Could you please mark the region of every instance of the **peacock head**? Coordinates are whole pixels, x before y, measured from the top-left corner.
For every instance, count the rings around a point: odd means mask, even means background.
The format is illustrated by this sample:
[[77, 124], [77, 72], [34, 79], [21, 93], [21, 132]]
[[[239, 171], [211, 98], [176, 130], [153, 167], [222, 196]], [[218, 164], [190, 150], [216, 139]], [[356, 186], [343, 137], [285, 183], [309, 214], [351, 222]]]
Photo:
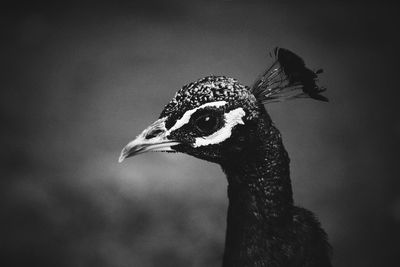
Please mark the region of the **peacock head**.
[[[240, 145], [244, 145], [245, 138], [244, 131], [251, 122], [256, 120], [260, 112], [258, 102], [254, 96], [249, 90], [234, 79], [221, 76], [209, 76], [186, 85], [176, 93], [174, 97], [165, 107], [161, 113], [160, 118], [143, 131], [139, 136], [125, 147], [120, 157], [120, 161], [128, 157], [149, 151], [159, 151], [182, 152], [203, 159], [219, 163], [225, 154], [240, 150]], [[237, 141], [235, 146], [232, 146], [233, 140]]]
[[295, 98], [308, 97], [326, 101], [326, 98], [318, 94], [325, 90], [315, 84], [317, 73], [306, 68], [301, 58], [286, 49], [275, 49], [274, 53], [275, 61], [256, 81], [252, 87], [247, 87], [241, 84], [237, 80], [223, 76], [209, 76], [188, 84], [178, 91], [170, 102], [166, 105], [158, 119], [148, 127], [123, 149], [119, 159], [120, 163], [126, 158], [146, 152], [151, 151], [182, 152], [206, 160], [218, 163], [242, 155], [255, 144], [256, 137], [261, 121], [267, 128], [271, 121], [262, 104]]

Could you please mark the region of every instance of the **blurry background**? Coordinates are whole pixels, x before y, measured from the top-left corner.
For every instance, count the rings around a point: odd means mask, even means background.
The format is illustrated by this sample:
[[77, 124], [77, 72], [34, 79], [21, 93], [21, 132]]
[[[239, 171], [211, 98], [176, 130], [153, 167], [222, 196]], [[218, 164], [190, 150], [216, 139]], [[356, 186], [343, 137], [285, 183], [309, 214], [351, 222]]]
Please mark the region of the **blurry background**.
[[394, 60], [398, 31], [394, 18], [397, 14], [394, 5], [359, 2], [302, 1], [298, 4], [274, 1], [149, 1], [142, 3], [129, 1], [110, 4], [89, 3], [9, 5], [1, 9], [1, 110], [0, 265], [9, 266], [220, 266], [223, 251], [227, 202], [225, 177], [218, 166], [180, 154], [147, 153], [118, 165], [117, 160], [123, 146], [157, 118], [163, 107], [182, 85], [209, 74], [225, 74], [248, 85], [271, 61], [267, 53], [276, 46], [289, 48], [304, 57], [310, 67], [325, 68], [320, 82], [327, 87], [331, 103], [303, 100], [269, 105], [267, 109], [280, 130], [290, 156], [295, 201], [318, 215], [334, 246], [334, 266], [394, 266], [400, 250], [400, 189], [398, 173], [400, 122], [396, 113], [398, 62]]

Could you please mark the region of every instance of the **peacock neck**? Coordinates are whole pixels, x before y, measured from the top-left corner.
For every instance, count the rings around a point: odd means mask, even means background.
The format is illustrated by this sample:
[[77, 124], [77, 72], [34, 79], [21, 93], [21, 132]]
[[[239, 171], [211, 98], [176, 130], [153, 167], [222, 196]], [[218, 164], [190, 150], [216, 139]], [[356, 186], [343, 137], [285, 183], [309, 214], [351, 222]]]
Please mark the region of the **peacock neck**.
[[228, 195], [229, 201], [225, 250], [224, 259], [224, 266], [247, 266], [259, 261], [263, 262], [268, 255], [268, 240], [274, 238], [275, 233], [290, 217], [290, 212], [293, 205], [292, 191], [289, 170], [289, 159], [286, 151], [282, 143], [280, 133], [270, 121], [265, 113], [265, 118], [257, 123], [256, 136], [242, 154], [239, 160], [235, 160], [221, 164], [228, 180]]

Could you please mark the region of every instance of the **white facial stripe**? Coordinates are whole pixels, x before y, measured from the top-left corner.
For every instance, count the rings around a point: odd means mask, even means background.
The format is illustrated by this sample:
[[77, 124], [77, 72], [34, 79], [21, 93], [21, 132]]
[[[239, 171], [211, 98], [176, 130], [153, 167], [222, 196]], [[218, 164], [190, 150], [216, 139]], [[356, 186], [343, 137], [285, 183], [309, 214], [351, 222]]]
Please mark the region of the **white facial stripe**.
[[196, 112], [199, 109], [201, 109], [205, 107], [218, 107], [226, 105], [228, 103], [225, 101], [215, 101], [217, 102], [212, 102], [204, 104], [196, 108], [186, 111], [182, 117], [178, 120], [176, 122], [168, 131], [168, 133], [169, 133], [177, 129], [181, 128], [181, 127], [189, 122], [192, 114]]
[[206, 146], [206, 145], [217, 144], [222, 142], [227, 139], [231, 136], [233, 127], [237, 125], [238, 124], [244, 124], [243, 119], [241, 119], [245, 116], [245, 112], [242, 108], [238, 108], [233, 110], [226, 114], [225, 115], [225, 124], [222, 128], [210, 135], [205, 137], [199, 137], [195, 139], [195, 144], [194, 142], [193, 147]]

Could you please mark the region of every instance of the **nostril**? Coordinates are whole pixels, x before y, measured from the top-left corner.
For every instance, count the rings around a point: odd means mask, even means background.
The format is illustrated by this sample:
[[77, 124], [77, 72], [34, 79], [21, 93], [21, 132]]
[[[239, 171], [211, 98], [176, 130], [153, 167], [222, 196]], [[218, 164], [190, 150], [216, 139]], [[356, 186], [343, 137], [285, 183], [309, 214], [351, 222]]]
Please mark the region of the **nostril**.
[[147, 133], [145, 138], [148, 139], [154, 138], [155, 137], [161, 133], [162, 132], [164, 132], [160, 129], [154, 129], [156, 130], [152, 130], [148, 133]]

